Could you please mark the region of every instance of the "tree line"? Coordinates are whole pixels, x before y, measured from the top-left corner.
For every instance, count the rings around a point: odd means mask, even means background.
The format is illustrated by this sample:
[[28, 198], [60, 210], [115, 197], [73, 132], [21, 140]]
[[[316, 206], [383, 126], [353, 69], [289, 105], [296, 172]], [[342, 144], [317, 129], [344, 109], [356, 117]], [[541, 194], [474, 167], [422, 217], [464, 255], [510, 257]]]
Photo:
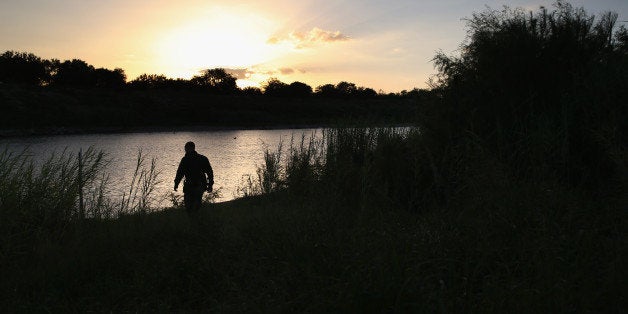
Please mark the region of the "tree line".
[[430, 91], [417, 89], [394, 94], [385, 94], [344, 81], [336, 84], [326, 84], [314, 88], [302, 82], [284, 83], [274, 77], [263, 83], [261, 88], [251, 87], [239, 88], [233, 75], [223, 68], [207, 69], [189, 79], [172, 79], [163, 75], [143, 74], [128, 82], [124, 70], [119, 68], [112, 70], [96, 67], [77, 59], [63, 61], [43, 59], [31, 53], [6, 51], [0, 57], [0, 129], [11, 130], [26, 130], [29, 134], [83, 131], [110, 128], [120, 129], [136, 127], [204, 126], [223, 127], [262, 127], [327, 125], [349, 121], [365, 121], [382, 124], [408, 124], [414, 116], [418, 101], [434, 96]]
[[67, 60], [62, 62], [57, 59], [43, 59], [31, 53], [26, 52], [6, 51], [0, 57], [0, 83], [33, 86], [40, 86], [88, 88], [102, 88], [140, 90], [191, 90], [204, 91], [219, 95], [235, 95], [283, 97], [308, 97], [353, 98], [372, 98], [380, 96], [398, 96], [402, 97], [415, 96], [428, 91], [416, 89], [389, 94], [379, 93], [371, 88], [359, 86], [350, 82], [342, 81], [336, 84], [324, 84], [313, 88], [308, 84], [297, 81], [290, 83], [285, 83], [275, 78], [271, 78], [262, 84], [261, 88], [255, 87], [239, 88], [236, 83], [237, 78], [222, 68], [205, 69], [190, 79], [171, 78], [158, 74], [142, 74], [129, 82], [124, 70], [118, 67], [113, 70], [103, 68], [97, 68], [80, 59]]

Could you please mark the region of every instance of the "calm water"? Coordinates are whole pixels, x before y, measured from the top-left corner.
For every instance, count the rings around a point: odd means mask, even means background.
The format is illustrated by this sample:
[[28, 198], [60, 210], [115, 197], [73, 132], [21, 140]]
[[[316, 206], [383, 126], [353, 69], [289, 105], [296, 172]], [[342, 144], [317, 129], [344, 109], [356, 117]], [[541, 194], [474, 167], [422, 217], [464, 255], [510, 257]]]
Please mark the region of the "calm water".
[[[226, 201], [235, 198], [238, 186], [243, 186], [243, 176], [250, 175], [255, 176], [257, 167], [263, 163], [263, 152], [265, 147], [275, 150], [282, 139], [287, 146], [292, 138], [300, 139], [303, 134], [308, 137], [312, 135], [321, 136], [321, 129], [285, 129], [281, 130], [239, 130], [188, 132], [165, 132], [47, 136], [0, 139], [0, 148], [8, 147], [10, 151], [21, 151], [26, 148], [36, 161], [49, 157], [52, 152], [61, 152], [64, 148], [76, 153], [81, 149], [85, 150], [91, 146], [106, 153], [111, 162], [107, 172], [110, 176], [113, 197], [120, 196], [130, 185], [139, 148], [149, 163], [151, 158], [156, 158], [157, 170], [161, 172], [159, 178], [162, 182], [157, 187], [156, 195], [160, 196], [167, 195], [173, 188], [173, 182], [178, 164], [184, 153], [184, 144], [188, 141], [195, 142], [197, 151], [208, 157], [214, 172], [214, 189], [220, 189], [221, 198], [216, 201]], [[182, 184], [176, 194], [182, 194]], [[160, 205], [170, 205], [166, 201]]]

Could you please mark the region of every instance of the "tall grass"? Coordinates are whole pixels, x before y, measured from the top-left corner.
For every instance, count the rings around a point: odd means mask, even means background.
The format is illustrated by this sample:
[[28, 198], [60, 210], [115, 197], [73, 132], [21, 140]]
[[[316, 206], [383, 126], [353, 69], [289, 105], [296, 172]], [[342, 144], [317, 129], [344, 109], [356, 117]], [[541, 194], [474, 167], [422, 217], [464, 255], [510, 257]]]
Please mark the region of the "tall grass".
[[108, 219], [118, 217], [121, 213], [145, 212], [158, 201], [154, 191], [156, 185], [160, 183], [155, 158], [151, 160], [150, 165], [146, 165], [145, 157], [139, 150], [134, 175], [129, 185], [128, 193], [124, 193], [121, 199], [117, 199], [111, 194], [109, 176], [106, 171], [109, 163], [105, 153], [91, 147], [76, 154], [65, 150], [59, 153], [53, 152], [45, 160], [35, 160], [26, 149], [20, 152], [10, 152], [7, 147], [0, 154], [0, 229], [4, 239], [27, 238], [44, 237], [63, 234], [70, 223], [87, 219]]
[[[104, 153], [91, 148], [83, 153], [80, 162], [77, 155], [64, 150], [60, 153], [53, 153], [38, 165], [33, 161], [26, 150], [19, 153], [13, 153], [5, 149], [0, 155], [0, 213], [4, 231], [16, 228], [26, 231], [36, 233], [40, 231], [62, 231], [64, 225], [73, 220], [81, 218], [79, 210], [79, 194], [86, 192], [84, 202], [88, 206], [86, 215], [92, 215], [100, 213], [104, 204], [104, 186], [108, 178], [101, 176], [107, 164]], [[79, 175], [79, 163], [82, 169]]]
[[[619, 185], [602, 199], [583, 188], [565, 185], [556, 174], [537, 171], [521, 175], [483, 145], [482, 141], [472, 136], [463, 142], [435, 143], [429, 133], [416, 129], [338, 129], [326, 131], [325, 146], [296, 145], [283, 160], [279, 181], [284, 182], [285, 202], [279, 202], [287, 215], [293, 210], [303, 217], [289, 223], [299, 227], [287, 236], [304, 233], [308, 244], [342, 246], [344, 253], [361, 260], [354, 265], [341, 258], [362, 279], [353, 281], [328, 268], [334, 274], [355, 285], [356, 292], [348, 302], [360, 299], [359, 293], [369, 293], [379, 310], [386, 311], [392, 308], [419, 311], [423, 309], [460, 312], [474, 311], [503, 312], [517, 308], [529, 311], [614, 311], [618, 309], [624, 272], [617, 268], [627, 249], [621, 248], [625, 234], [628, 185]], [[348, 241], [356, 247], [341, 245], [341, 241]], [[338, 230], [345, 230], [349, 234], [341, 237]], [[369, 284], [378, 287], [369, 290]], [[320, 160], [310, 156], [323, 156]]]
[[323, 137], [310, 136], [308, 139], [304, 134], [297, 142], [293, 137], [286, 154], [281, 143], [276, 151], [265, 150], [265, 162], [258, 170], [257, 181], [249, 179], [249, 186], [256, 187], [257, 194], [273, 193], [278, 188], [287, 190], [292, 194], [300, 196], [322, 197], [333, 203], [363, 205], [373, 202], [385, 202], [394, 206], [416, 211], [430, 202], [444, 198], [444, 171], [454, 171], [443, 166], [444, 160], [435, 160], [425, 142], [425, 138], [417, 128], [339, 128], [323, 130]]
[[121, 213], [129, 214], [138, 213], [145, 213], [155, 204], [161, 203], [162, 199], [157, 199], [160, 197], [155, 194], [155, 187], [162, 182], [159, 178], [160, 172], [156, 166], [156, 158], [151, 158], [149, 166], [146, 163], [146, 157], [142, 154], [142, 150], [138, 149], [133, 175], [130, 183], [128, 192], [123, 193], [118, 210]]
[[278, 192], [290, 187], [293, 191], [297, 189], [301, 192], [307, 192], [312, 190], [313, 183], [320, 179], [326, 145], [325, 134], [320, 134], [312, 133], [309, 137], [304, 133], [297, 139], [293, 133], [286, 150], [283, 138], [274, 150], [269, 147], [264, 147], [263, 152], [263, 164], [257, 166], [256, 176], [247, 175], [243, 176], [237, 190], [237, 196], [245, 197]]

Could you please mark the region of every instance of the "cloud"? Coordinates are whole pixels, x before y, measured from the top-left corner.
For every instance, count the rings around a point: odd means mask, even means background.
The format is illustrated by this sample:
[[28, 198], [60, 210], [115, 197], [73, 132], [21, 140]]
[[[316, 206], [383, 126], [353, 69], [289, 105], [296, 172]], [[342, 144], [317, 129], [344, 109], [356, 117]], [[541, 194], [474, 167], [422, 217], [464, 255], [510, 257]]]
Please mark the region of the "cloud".
[[279, 75], [285, 76], [292, 75], [298, 73], [305, 73], [310, 71], [305, 69], [300, 68], [284, 67], [276, 68], [272, 67], [270, 68], [263, 65], [255, 65], [248, 68], [225, 68], [225, 71], [233, 76], [240, 82], [251, 82], [262, 81], [267, 79], [271, 77], [276, 77]]
[[288, 43], [293, 45], [295, 48], [299, 49], [313, 45], [317, 43], [326, 43], [347, 41], [351, 38], [339, 31], [328, 31], [315, 27], [307, 32], [300, 32], [294, 31], [286, 36], [280, 37], [275, 36], [268, 39], [266, 43], [273, 44]]
[[256, 73], [250, 69], [225, 69], [226, 72], [232, 75], [237, 79], [244, 79], [249, 78], [252, 74]]
[[296, 71], [294, 69], [290, 68], [280, 68], [279, 70], [282, 75], [287, 75], [292, 74]]

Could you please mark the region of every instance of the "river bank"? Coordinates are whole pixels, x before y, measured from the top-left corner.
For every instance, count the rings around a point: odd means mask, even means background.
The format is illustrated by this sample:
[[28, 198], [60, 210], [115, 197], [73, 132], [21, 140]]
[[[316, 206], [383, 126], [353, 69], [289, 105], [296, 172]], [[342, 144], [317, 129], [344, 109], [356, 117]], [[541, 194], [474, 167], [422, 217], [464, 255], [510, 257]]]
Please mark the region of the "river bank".
[[[577, 232], [566, 228], [552, 228], [512, 221], [516, 226], [505, 226], [497, 219], [477, 220], [449, 210], [421, 214], [375, 207], [360, 210], [354, 207], [334, 206], [326, 209], [320, 202], [276, 194], [205, 205], [198, 214], [189, 217], [182, 208], [171, 208], [157, 213], [127, 215], [115, 220], [92, 220], [68, 225], [56, 235], [32, 242], [12, 242], [11, 250], [1, 256], [0, 304], [11, 311], [144, 312], [375, 312], [538, 312], [621, 312], [621, 264], [613, 260], [614, 252], [603, 248], [616, 248], [619, 240], [605, 235], [607, 228], [597, 223], [613, 217], [594, 218], [596, 229]], [[538, 212], [528, 211], [530, 218], [537, 217]], [[31, 246], [22, 252], [21, 245]]]

